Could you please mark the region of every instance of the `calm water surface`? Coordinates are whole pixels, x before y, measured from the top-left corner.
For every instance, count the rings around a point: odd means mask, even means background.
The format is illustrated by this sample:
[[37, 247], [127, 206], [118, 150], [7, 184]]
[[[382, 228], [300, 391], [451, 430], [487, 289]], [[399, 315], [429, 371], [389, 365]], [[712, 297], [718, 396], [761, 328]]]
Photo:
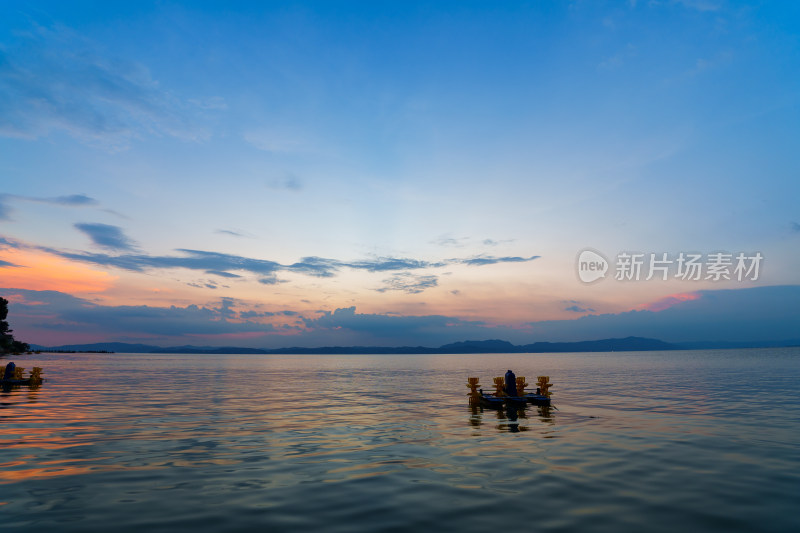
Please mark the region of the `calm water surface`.
[[[18, 367], [41, 366], [48, 381], [37, 390], [20, 388], [0, 393], [0, 516], [3, 531], [274, 531], [490, 531], [501, 527], [524, 531], [800, 531], [800, 349], [784, 349], [580, 354], [277, 356], [225, 355], [36, 355], [15, 357]], [[528, 408], [510, 413], [468, 407], [466, 377], [478, 375], [486, 388], [509, 367], [532, 383], [539, 374], [551, 376], [555, 409]]]

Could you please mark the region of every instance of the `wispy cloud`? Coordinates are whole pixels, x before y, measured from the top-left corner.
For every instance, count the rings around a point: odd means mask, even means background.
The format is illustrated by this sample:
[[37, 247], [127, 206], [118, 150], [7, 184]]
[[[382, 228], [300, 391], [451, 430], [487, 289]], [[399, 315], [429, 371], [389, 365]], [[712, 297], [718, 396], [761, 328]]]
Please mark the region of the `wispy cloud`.
[[502, 263], [511, 263], [530, 262], [541, 257], [537, 255], [526, 258], [520, 257], [499, 257], [483, 255], [479, 255], [474, 257], [465, 259], [458, 259], [450, 260], [454, 263], [460, 263], [473, 266], [481, 266]]
[[300, 261], [287, 266], [286, 269], [295, 272], [318, 277], [332, 277], [343, 264], [337, 260], [311, 256], [313, 257], [304, 257]]
[[444, 261], [438, 262], [432, 262], [407, 258], [379, 257], [377, 258], [347, 263], [344, 265], [357, 270], [365, 270], [371, 272], [379, 272], [403, 270], [411, 270], [446, 266], [449, 263]]
[[251, 310], [247, 311], [243, 311], [239, 313], [239, 317], [243, 319], [248, 319], [265, 317], [273, 317], [276, 313], [267, 311], [263, 312]]
[[4, 260], [0, 260], [0, 267], [18, 267], [20, 266]]
[[165, 135], [194, 140], [206, 138], [208, 133], [191, 122], [190, 108], [200, 108], [160, 88], [158, 82], [152, 78], [146, 67], [136, 62], [102, 56], [98, 51], [102, 47], [64, 26], [35, 26], [32, 30], [18, 33], [16, 42], [6, 43], [0, 50], [0, 135], [20, 138], [35, 139], [60, 129], [81, 140], [101, 145], [123, 147], [132, 139], [145, 135]]
[[594, 312], [596, 311], [592, 308], [587, 308], [581, 307], [577, 305], [573, 305], [565, 308], [564, 310], [567, 311], [579, 313]]
[[444, 247], [453, 247], [460, 248], [465, 246], [469, 238], [465, 237], [453, 237], [450, 233], [444, 234], [438, 237], [432, 241], [433, 244]]
[[164, 256], [140, 256], [140, 263], [142, 267], [149, 266], [157, 268], [161, 265], [168, 268], [181, 268], [223, 271], [238, 270], [259, 274], [269, 275], [283, 269], [282, 265], [273, 261], [249, 258], [235, 255], [187, 249], [181, 249], [177, 251], [187, 254], [187, 258]]
[[7, 204], [3, 195], [0, 195], [0, 220], [7, 220], [5, 221], [11, 220], [11, 208]]
[[37, 198], [27, 197], [28, 200], [58, 205], [71, 206], [91, 206], [98, 205], [98, 201], [84, 194], [73, 194], [73, 195], [53, 197], [54, 198]]
[[243, 136], [244, 140], [259, 150], [275, 153], [283, 153], [301, 151], [304, 147], [304, 143], [292, 136], [285, 133], [280, 133], [263, 130], [246, 131]]
[[644, 305], [642, 308], [651, 311], [662, 311], [686, 301], [698, 300], [701, 296], [701, 292], [689, 292], [687, 293], [681, 293], [669, 295], [658, 300]]
[[[189, 249], [176, 249], [181, 255], [161, 256], [142, 253], [119, 253], [113, 254], [66, 250], [50, 247], [32, 245], [0, 237], [0, 244], [13, 247], [40, 250], [70, 260], [136, 272], [164, 269], [183, 269], [202, 272], [228, 278], [241, 277], [242, 272], [256, 275], [260, 283], [270, 285], [285, 282], [276, 276], [282, 272], [288, 272], [323, 278], [334, 277], [342, 268], [376, 273], [391, 272], [403, 272], [397, 279], [387, 278], [387, 290], [404, 290], [408, 293], [415, 286], [419, 288], [436, 287], [436, 277], [432, 275], [420, 276], [412, 280], [410, 271], [440, 268], [457, 264], [473, 266], [484, 266], [500, 263], [532, 261], [540, 256], [522, 257], [506, 257], [480, 256], [432, 261], [401, 257], [376, 257], [354, 261], [346, 261], [314, 256], [304, 257], [295, 263], [285, 264], [274, 261], [221, 253]], [[75, 224], [77, 228], [89, 236], [95, 244], [117, 252], [129, 252], [136, 250], [136, 245], [118, 227], [104, 224]]]
[[243, 232], [225, 229], [219, 229], [215, 231], [217, 232], [216, 233], [238, 237], [246, 237], [249, 235], [247, 235]]
[[280, 190], [281, 189], [292, 191], [301, 191], [304, 187], [303, 183], [298, 176], [290, 172], [281, 178], [269, 180], [267, 183], [267, 188]]
[[84, 194], [77, 194], [53, 197], [37, 197], [8, 194], [0, 194], [0, 220], [10, 220], [13, 209], [10, 204], [13, 201], [21, 201], [47, 204], [51, 205], [69, 207], [90, 207], [100, 205], [97, 200]]
[[227, 278], [241, 278], [242, 276], [228, 272], [223, 271], [211, 270], [207, 270], [206, 273], [209, 274]]
[[[431, 241], [431, 243], [440, 246], [445, 247], [462, 248], [468, 245], [473, 240], [468, 237], [455, 237], [450, 234], [444, 234]], [[514, 239], [505, 239], [501, 240], [495, 239], [487, 238], [480, 241], [481, 245], [494, 247], [506, 243], [510, 243], [514, 241]]]
[[218, 287], [216, 283], [210, 282], [189, 282], [185, 284], [190, 287], [199, 288], [205, 288], [213, 290], [216, 290]]
[[562, 303], [567, 304], [571, 304], [564, 308], [565, 311], [573, 312], [578, 313], [585, 313], [589, 312], [593, 313], [596, 312], [595, 309], [589, 307], [585, 307], [582, 302], [575, 300], [563, 300]]
[[99, 223], [78, 223], [73, 226], [88, 236], [92, 241], [96, 245], [107, 249], [123, 251], [135, 250], [137, 244], [123, 233], [121, 228], [111, 225]]
[[791, 222], [790, 227], [793, 232], [800, 232], [800, 224], [799, 224], [796, 222]]
[[487, 238], [482, 241], [482, 245], [483, 244], [487, 246], [497, 246], [501, 244], [509, 243], [514, 242], [514, 239], [510, 239], [498, 240]]
[[721, 9], [721, 3], [716, 1], [702, 0], [673, 0], [673, 3], [680, 5], [687, 8], [703, 12], [718, 11]]
[[412, 294], [420, 293], [427, 289], [438, 286], [438, 278], [434, 275], [416, 275], [411, 273], [403, 272], [383, 280], [384, 287], [375, 290], [379, 292], [394, 291], [400, 291]]
[[373, 314], [357, 313], [355, 306], [347, 308], [340, 308], [332, 312], [327, 311], [315, 319], [303, 318], [304, 322], [308, 328], [313, 330], [320, 329], [327, 330], [346, 329], [357, 332], [362, 332], [385, 337], [399, 337], [406, 336], [406, 339], [416, 339], [421, 331], [438, 329], [465, 330], [472, 328], [483, 328], [486, 324], [480, 321], [472, 321], [441, 315], [413, 316], [401, 316], [382, 314]]

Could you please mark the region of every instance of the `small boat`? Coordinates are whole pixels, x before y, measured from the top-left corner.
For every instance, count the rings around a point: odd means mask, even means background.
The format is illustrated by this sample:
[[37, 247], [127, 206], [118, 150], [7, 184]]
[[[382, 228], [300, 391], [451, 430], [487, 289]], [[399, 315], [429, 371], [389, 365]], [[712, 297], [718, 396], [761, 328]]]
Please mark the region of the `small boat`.
[[544, 406], [549, 407], [551, 404], [551, 400], [548, 396], [532, 393], [528, 393], [524, 397], [530, 404], [538, 406]]
[[42, 367], [34, 367], [26, 379], [23, 374], [24, 369], [16, 366], [14, 362], [9, 362], [6, 366], [4, 372], [0, 376], [0, 386], [5, 387], [23, 385], [39, 385], [44, 381], [41, 376]]
[[480, 397], [480, 403], [482, 406], [497, 409], [503, 408], [506, 405], [505, 398], [482, 394]]
[[0, 386], [26, 385], [30, 385], [32, 380], [29, 378], [25, 379], [19, 379], [21, 380], [14, 379], [0, 380]]
[[[483, 406], [497, 409], [507, 406], [523, 407], [529, 403], [536, 406], [547, 407], [551, 406], [551, 400], [548, 392], [550, 387], [549, 376], [539, 376], [535, 393], [530, 393], [512, 396], [506, 396], [504, 390], [510, 390], [523, 392], [527, 384], [524, 377], [517, 377], [509, 370], [506, 377], [493, 377], [495, 393], [487, 393], [481, 388], [478, 377], [467, 377], [467, 386], [470, 390], [470, 402], [473, 406], [478, 403]], [[516, 387], [506, 388], [506, 383], [512, 379], [516, 379]]]
[[483, 393], [480, 397], [480, 402], [484, 407], [497, 408], [501, 408], [507, 405], [522, 407], [529, 403], [538, 406], [551, 406], [551, 400], [547, 396], [530, 393], [523, 396], [511, 396], [499, 397]]

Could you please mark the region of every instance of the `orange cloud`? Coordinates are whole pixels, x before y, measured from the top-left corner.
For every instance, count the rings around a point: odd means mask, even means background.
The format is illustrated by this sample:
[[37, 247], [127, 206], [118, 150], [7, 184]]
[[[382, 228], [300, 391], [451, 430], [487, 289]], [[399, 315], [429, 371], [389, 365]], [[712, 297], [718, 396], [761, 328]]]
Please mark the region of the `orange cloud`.
[[691, 292], [687, 293], [678, 293], [664, 297], [656, 301], [645, 304], [640, 307], [641, 310], [660, 311], [667, 309], [682, 302], [696, 300], [700, 298], [700, 294], [696, 292]]
[[2, 259], [17, 266], [0, 267], [0, 286], [11, 288], [34, 290], [54, 290], [72, 294], [79, 293], [102, 292], [111, 287], [117, 278], [106, 272], [95, 270], [45, 253], [20, 250], [4, 250]]

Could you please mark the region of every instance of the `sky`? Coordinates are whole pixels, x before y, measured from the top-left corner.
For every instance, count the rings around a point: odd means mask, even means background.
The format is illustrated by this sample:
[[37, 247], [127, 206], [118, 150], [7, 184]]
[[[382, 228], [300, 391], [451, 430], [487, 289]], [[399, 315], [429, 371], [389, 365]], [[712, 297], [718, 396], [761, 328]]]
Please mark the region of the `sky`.
[[517, 343], [580, 340], [635, 335], [674, 341], [770, 341], [800, 338], [800, 5], [793, 2], [668, 1], [584, 2], [58, 2], [5, 0], [0, 19], [0, 295], [11, 301], [9, 320], [19, 340], [45, 345], [119, 341], [174, 346], [438, 345], [454, 341], [498, 338]]

